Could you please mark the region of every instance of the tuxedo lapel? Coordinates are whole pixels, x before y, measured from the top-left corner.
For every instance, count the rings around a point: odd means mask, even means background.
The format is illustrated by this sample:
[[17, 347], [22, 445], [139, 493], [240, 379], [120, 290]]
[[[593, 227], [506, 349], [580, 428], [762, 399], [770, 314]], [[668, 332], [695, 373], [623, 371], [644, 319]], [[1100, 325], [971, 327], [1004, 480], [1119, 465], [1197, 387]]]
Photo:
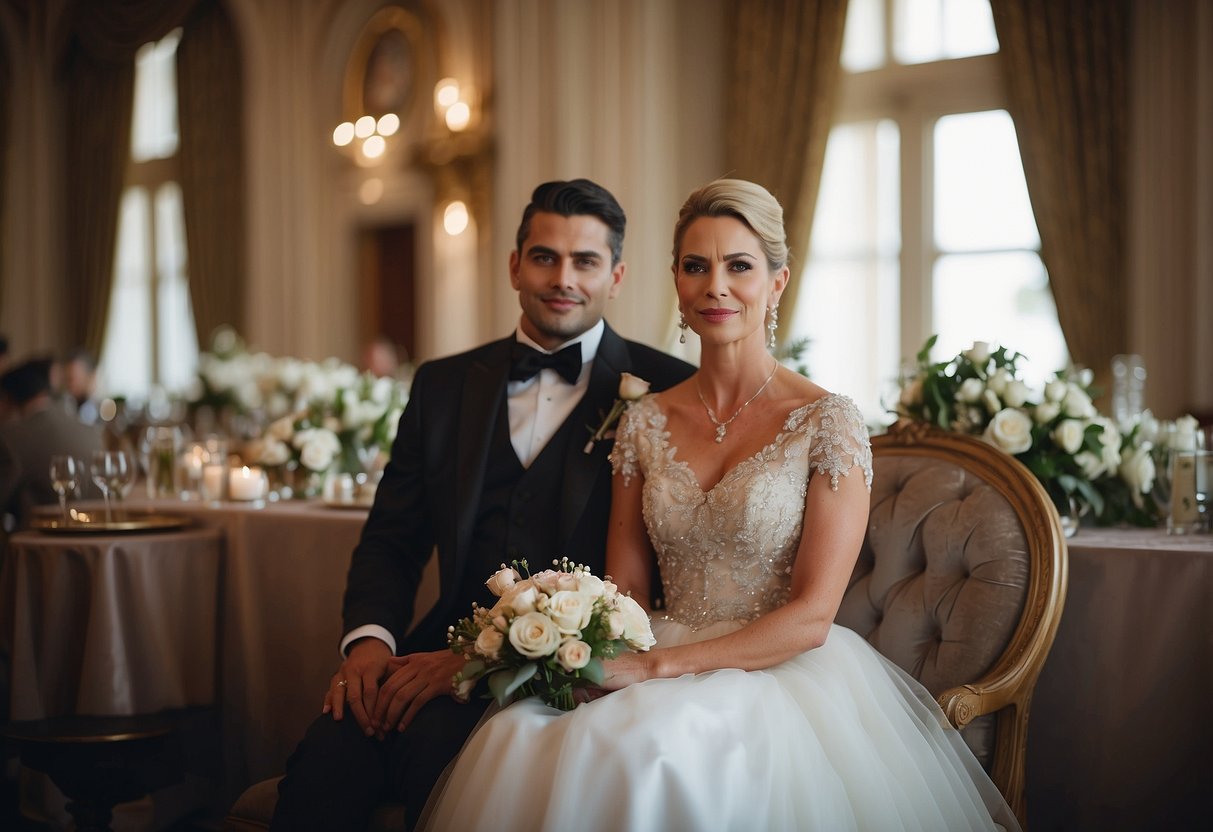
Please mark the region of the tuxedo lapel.
[[610, 409], [617, 395], [620, 374], [631, 369], [629, 355], [624, 341], [607, 325], [592, 365], [590, 381], [586, 394], [570, 416], [572, 432], [565, 460], [560, 516], [560, 542], [567, 543], [580, 519], [593, 492], [596, 481], [609, 453], [611, 443], [607, 441], [596, 442], [589, 454], [582, 452], [592, 432]]
[[495, 419], [504, 396], [508, 367], [511, 339], [505, 339], [491, 345], [471, 363], [464, 378], [456, 439], [455, 494], [456, 517], [454, 551], [455, 576], [460, 574], [465, 563], [479, 507], [488, 456], [495, 427]]

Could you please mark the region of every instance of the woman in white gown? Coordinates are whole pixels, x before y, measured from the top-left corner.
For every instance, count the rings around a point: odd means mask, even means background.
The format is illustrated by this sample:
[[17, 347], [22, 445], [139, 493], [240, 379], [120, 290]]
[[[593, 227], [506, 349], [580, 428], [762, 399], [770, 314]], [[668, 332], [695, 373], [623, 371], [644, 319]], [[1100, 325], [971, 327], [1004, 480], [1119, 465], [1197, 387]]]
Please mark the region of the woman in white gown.
[[674, 274], [682, 320], [702, 338], [701, 369], [685, 383], [632, 405], [621, 424], [612, 455], [615, 477], [607, 557], [610, 576], [638, 599], [650, 598], [658, 569], [666, 603], [653, 622], [657, 647], [607, 662], [606, 694], [565, 714], [533, 698], [515, 703], [485, 721], [469, 740], [427, 808], [425, 828], [436, 830], [959, 830], [1019, 827], [1006, 804], [926, 690], [851, 631], [832, 624], [862, 543], [869, 504], [871, 456], [866, 429], [855, 404], [778, 365], [765, 346], [789, 273], [781, 207], [766, 190], [749, 182], [718, 179], [690, 195], [676, 224]]

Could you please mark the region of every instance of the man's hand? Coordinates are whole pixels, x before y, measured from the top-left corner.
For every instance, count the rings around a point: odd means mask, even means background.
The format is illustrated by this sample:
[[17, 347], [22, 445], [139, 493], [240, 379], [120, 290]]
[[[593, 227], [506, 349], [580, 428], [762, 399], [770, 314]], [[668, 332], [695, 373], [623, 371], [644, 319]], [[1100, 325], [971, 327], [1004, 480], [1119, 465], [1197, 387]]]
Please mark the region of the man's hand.
[[386, 674], [389, 660], [393, 656], [388, 644], [377, 638], [369, 637], [355, 641], [336, 674], [331, 678], [329, 688], [324, 698], [322, 713], [332, 713], [334, 720], [342, 720], [347, 706], [364, 733], [369, 736], [376, 734], [372, 715], [375, 711], [379, 697], [379, 684]]
[[382, 685], [372, 721], [382, 733], [391, 730], [404, 731], [421, 707], [438, 696], [453, 694], [452, 678], [464, 665], [465, 659], [462, 655], [447, 650], [419, 653], [388, 659], [389, 676]]

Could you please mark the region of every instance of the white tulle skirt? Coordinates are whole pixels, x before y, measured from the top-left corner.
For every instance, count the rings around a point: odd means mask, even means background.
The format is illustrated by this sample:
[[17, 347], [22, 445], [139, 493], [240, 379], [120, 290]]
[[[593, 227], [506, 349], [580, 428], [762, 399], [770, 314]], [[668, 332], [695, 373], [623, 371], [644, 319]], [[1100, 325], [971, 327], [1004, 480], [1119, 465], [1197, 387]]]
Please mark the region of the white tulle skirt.
[[[852, 631], [834, 626], [824, 646], [764, 671], [723, 670], [637, 684], [563, 713], [534, 698], [515, 703], [482, 722], [431, 797], [422, 821], [428, 830], [553, 830], [880, 830], [965, 830], [1019, 828], [1007, 805], [928, 693]], [[698, 631], [660, 619], [653, 626], [660, 646], [716, 637], [739, 626], [729, 622]]]

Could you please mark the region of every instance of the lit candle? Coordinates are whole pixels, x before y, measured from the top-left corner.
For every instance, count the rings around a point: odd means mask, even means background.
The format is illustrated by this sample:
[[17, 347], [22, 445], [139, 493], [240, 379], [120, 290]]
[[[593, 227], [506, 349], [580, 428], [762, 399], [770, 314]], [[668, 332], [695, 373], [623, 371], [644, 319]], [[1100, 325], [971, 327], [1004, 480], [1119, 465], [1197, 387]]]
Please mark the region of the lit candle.
[[230, 473], [229, 486], [229, 497], [234, 500], [253, 501], [262, 499], [265, 495], [266, 486], [264, 473], [260, 467], [244, 466], [238, 469], [232, 469]]

